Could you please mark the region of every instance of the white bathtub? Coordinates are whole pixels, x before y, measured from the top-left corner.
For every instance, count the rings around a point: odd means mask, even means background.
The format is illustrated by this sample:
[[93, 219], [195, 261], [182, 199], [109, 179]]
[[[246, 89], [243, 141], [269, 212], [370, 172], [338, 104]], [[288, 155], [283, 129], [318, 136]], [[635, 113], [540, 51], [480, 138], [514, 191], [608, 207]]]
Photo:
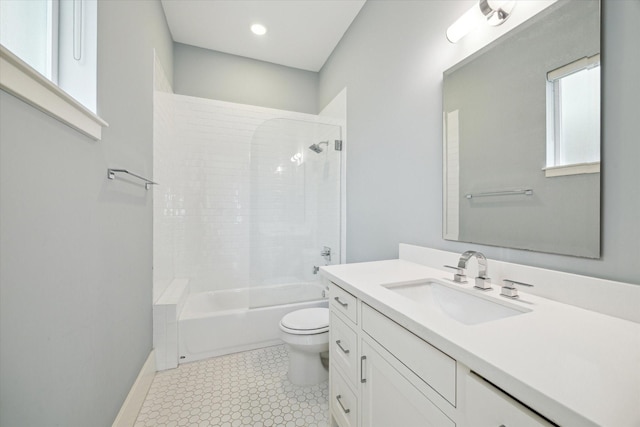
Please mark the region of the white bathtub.
[[[319, 284], [304, 283], [279, 285], [257, 288], [250, 288], [189, 294], [179, 316], [178, 325], [178, 349], [179, 363], [190, 362], [216, 356], [283, 343], [279, 337], [279, 322], [285, 314], [298, 309], [313, 307], [328, 307], [328, 302], [323, 296], [323, 287]], [[283, 302], [303, 299], [310, 302], [287, 304]]]

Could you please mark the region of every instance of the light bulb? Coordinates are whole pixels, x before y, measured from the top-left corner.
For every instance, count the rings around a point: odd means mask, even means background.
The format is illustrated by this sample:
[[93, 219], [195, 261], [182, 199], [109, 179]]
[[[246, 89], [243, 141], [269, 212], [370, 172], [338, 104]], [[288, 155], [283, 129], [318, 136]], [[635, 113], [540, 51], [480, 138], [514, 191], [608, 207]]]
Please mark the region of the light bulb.
[[251, 30], [254, 34], [258, 35], [262, 35], [266, 34], [267, 30], [266, 27], [260, 24], [254, 24], [251, 26]]
[[451, 43], [455, 43], [458, 41], [481, 23], [486, 20], [478, 4], [475, 5], [454, 22], [447, 30], [446, 34], [447, 38]]

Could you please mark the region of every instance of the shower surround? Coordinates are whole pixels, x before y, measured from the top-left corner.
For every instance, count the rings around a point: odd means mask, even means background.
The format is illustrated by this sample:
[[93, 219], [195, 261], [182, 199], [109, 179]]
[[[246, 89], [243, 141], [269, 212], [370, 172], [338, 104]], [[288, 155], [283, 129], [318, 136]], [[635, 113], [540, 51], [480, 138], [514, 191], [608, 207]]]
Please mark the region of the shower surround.
[[315, 154], [307, 147], [322, 140], [341, 138], [341, 129], [335, 120], [312, 115], [157, 92], [154, 151], [154, 179], [161, 184], [154, 188], [154, 283], [158, 284], [153, 296], [156, 300], [174, 277], [190, 278], [192, 292], [224, 290], [299, 281], [316, 281], [312, 266], [326, 263], [320, 253], [324, 246], [331, 247], [333, 263], [340, 260], [340, 153], [332, 149]]
[[[185, 308], [206, 297], [208, 301], [227, 299], [233, 295], [245, 295], [242, 306], [193, 315], [191, 311], [176, 312], [177, 334], [194, 341], [193, 330], [212, 330], [223, 314], [236, 317], [244, 311], [261, 310], [270, 305], [287, 306], [288, 310], [296, 309], [296, 304], [321, 303], [323, 296], [313, 267], [341, 261], [341, 200], [342, 152], [334, 149], [334, 140], [342, 140], [342, 121], [326, 117], [178, 95], [166, 90], [156, 90], [154, 104], [154, 179], [161, 184], [154, 188], [154, 301], [158, 301], [174, 278], [186, 278], [189, 282]], [[196, 354], [187, 354], [184, 360], [196, 360], [202, 355], [219, 354], [252, 347], [252, 342], [238, 344], [220, 343], [222, 347], [204, 349]], [[288, 298], [258, 298], [284, 286], [302, 291], [286, 293]], [[247, 321], [242, 321], [231, 335], [252, 335], [246, 329]], [[310, 145], [330, 140], [320, 153], [309, 150]], [[277, 322], [273, 322], [270, 340], [278, 338]], [[331, 260], [320, 255], [324, 247], [331, 247]], [[219, 326], [233, 330], [224, 320]], [[206, 327], [193, 325], [199, 318]], [[203, 343], [216, 341], [203, 336]]]

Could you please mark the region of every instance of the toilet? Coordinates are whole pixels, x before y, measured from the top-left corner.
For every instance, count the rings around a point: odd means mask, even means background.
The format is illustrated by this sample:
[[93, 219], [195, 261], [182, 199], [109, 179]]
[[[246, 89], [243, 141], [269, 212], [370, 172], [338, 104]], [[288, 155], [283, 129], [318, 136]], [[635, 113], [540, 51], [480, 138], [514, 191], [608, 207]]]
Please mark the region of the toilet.
[[280, 321], [281, 338], [288, 346], [289, 354], [288, 380], [295, 385], [315, 385], [328, 379], [328, 371], [323, 365], [320, 354], [329, 350], [329, 308], [307, 308], [288, 313]]

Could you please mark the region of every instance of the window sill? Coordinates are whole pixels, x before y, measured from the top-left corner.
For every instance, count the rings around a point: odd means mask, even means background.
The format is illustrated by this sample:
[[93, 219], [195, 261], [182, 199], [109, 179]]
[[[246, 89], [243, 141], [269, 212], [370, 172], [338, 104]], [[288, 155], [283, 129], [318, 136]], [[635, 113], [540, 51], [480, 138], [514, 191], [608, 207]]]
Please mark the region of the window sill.
[[591, 163], [583, 163], [559, 166], [547, 167], [543, 169], [547, 178], [553, 177], [586, 174], [600, 173], [600, 162], [595, 162]]
[[102, 128], [109, 126], [106, 122], [31, 67], [3, 46], [0, 44], [0, 89], [5, 91], [19, 98], [94, 140], [101, 140]]

